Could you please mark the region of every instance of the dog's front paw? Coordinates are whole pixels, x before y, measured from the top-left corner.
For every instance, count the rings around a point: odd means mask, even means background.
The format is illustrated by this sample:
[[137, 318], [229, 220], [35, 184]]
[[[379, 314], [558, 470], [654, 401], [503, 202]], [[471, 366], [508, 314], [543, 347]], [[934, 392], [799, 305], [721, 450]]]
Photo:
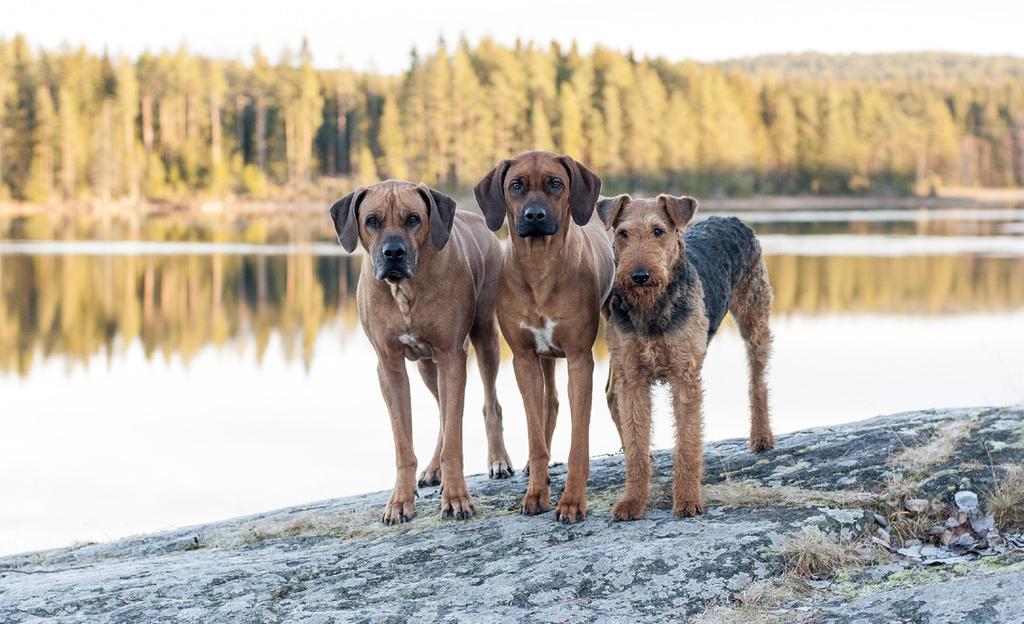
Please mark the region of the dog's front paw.
[[551, 507], [550, 496], [550, 491], [547, 487], [534, 491], [529, 489], [523, 499], [521, 509], [521, 513], [525, 515], [534, 515], [549, 511]]
[[418, 479], [417, 487], [427, 487], [436, 486], [441, 484], [441, 470], [439, 466], [430, 465], [422, 471]]
[[384, 525], [394, 525], [404, 523], [411, 520], [415, 517], [415, 496], [405, 496], [393, 493], [383, 512], [381, 520]]
[[750, 450], [755, 453], [759, 453], [773, 449], [775, 445], [774, 437], [770, 431], [769, 433], [751, 436], [749, 443]]
[[504, 479], [512, 477], [515, 472], [510, 460], [506, 457], [504, 457], [495, 459], [490, 462], [489, 475], [489, 479]]
[[636, 520], [644, 518], [646, 513], [646, 504], [644, 500], [633, 498], [623, 498], [614, 505], [612, 509], [612, 515], [615, 521], [625, 521]]
[[701, 497], [693, 499], [684, 498], [674, 501], [673, 508], [673, 515], [677, 517], [695, 517], [703, 513], [704, 507]]
[[587, 504], [585, 496], [576, 496], [563, 493], [556, 507], [555, 516], [556, 520], [563, 523], [573, 523], [585, 520], [587, 515]]
[[451, 519], [464, 520], [469, 518], [475, 513], [475, 507], [468, 492], [463, 484], [463, 488], [445, 488], [442, 493], [441, 512], [442, 517], [446, 519]]

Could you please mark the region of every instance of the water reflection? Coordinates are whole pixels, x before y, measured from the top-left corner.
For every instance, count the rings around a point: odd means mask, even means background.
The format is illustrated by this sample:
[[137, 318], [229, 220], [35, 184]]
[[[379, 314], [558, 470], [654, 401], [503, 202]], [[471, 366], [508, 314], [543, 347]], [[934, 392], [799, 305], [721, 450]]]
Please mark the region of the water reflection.
[[[302, 252], [277, 255], [210, 254], [206, 255], [0, 255], [0, 371], [27, 375], [39, 358], [62, 357], [70, 364], [83, 364], [97, 352], [113, 357], [138, 338], [147, 357], [179, 355], [187, 362], [205, 344], [220, 347], [252, 338], [257, 360], [262, 361], [271, 334], [282, 336], [285, 357], [311, 364], [317, 333], [337, 322], [344, 332], [356, 331], [355, 288], [360, 258]], [[776, 314], [831, 312], [914, 313], [939, 314], [1009, 310], [1024, 307], [1024, 257], [992, 257], [972, 254], [927, 256], [828, 256], [779, 254], [766, 257], [776, 296]]]

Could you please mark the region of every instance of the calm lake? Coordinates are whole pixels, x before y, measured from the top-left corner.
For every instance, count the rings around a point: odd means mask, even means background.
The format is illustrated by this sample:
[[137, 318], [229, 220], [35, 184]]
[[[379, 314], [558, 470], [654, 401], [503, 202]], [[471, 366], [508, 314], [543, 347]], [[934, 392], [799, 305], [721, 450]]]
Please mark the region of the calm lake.
[[[325, 214], [318, 212], [243, 219], [169, 215], [137, 219], [60, 219], [41, 217], [0, 220], [0, 554], [122, 536], [235, 516], [315, 500], [391, 487], [394, 476], [393, 438], [377, 384], [374, 353], [360, 329], [353, 299], [360, 258], [342, 255]], [[776, 339], [770, 379], [774, 431], [784, 432], [917, 408], [1020, 403], [1024, 396], [1024, 208], [735, 212], [760, 234], [777, 298], [773, 323]], [[748, 429], [745, 360], [739, 335], [728, 322], [712, 344], [704, 371], [706, 439], [745, 436]], [[518, 471], [526, 462], [526, 427], [510, 362], [504, 361], [499, 380], [507, 446]], [[467, 472], [486, 471], [481, 385], [472, 366], [467, 389], [465, 447]], [[620, 444], [601, 395], [608, 364], [604, 345], [599, 342], [590, 448], [595, 454], [616, 452]], [[435, 404], [412, 368], [415, 441], [421, 468], [429, 460], [439, 428]], [[569, 418], [561, 363], [562, 411], [552, 454], [557, 462], [568, 456]], [[655, 445], [670, 447], [673, 435], [664, 394], [658, 394]]]

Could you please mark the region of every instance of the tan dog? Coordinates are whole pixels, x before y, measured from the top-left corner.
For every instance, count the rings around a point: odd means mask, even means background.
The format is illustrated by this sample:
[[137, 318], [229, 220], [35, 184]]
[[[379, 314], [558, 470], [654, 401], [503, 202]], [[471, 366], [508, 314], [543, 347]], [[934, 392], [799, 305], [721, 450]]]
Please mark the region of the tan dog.
[[589, 428], [594, 360], [592, 350], [599, 326], [601, 306], [609, 291], [613, 269], [611, 245], [599, 219], [593, 217], [601, 186], [600, 178], [570, 157], [544, 152], [528, 152], [502, 162], [479, 182], [474, 193], [491, 229], [496, 231], [508, 217], [510, 235], [498, 288], [498, 316], [500, 328], [513, 353], [515, 373], [527, 416], [529, 444], [529, 484], [520, 509], [526, 514], [535, 514], [551, 509], [548, 462], [558, 406], [553, 358], [563, 357], [568, 360], [568, 381], [572, 434], [567, 480], [556, 510], [557, 520], [570, 522], [585, 519], [587, 508], [585, 488], [589, 473]]
[[358, 309], [363, 327], [378, 355], [378, 379], [391, 418], [396, 454], [397, 474], [395, 488], [381, 520], [388, 525], [412, 519], [417, 486], [411, 424], [411, 407], [405, 359], [417, 361], [421, 377], [439, 403], [441, 425], [435, 454], [419, 480], [422, 485], [442, 483], [442, 516], [465, 519], [475, 511], [463, 475], [462, 429], [468, 341], [473, 343], [485, 391], [484, 415], [488, 439], [488, 460], [492, 479], [514, 474], [503, 442], [501, 409], [494, 389], [501, 354], [495, 320], [497, 278], [502, 260], [500, 243], [478, 215], [457, 211], [453, 199], [424, 185], [398, 181], [387, 181], [356, 190], [335, 203], [329, 210], [341, 245], [351, 253], [359, 241], [368, 254], [362, 263], [357, 290]]
[[612, 365], [607, 389], [609, 409], [621, 436], [626, 462], [626, 480], [624, 497], [613, 506], [613, 516], [620, 521], [644, 517], [650, 489], [651, 385], [664, 381], [670, 386], [676, 430], [673, 488], [673, 513], [678, 516], [695, 516], [703, 511], [700, 483], [703, 469], [701, 371], [707, 347], [728, 310], [732, 315], [746, 344], [749, 368], [752, 421], [750, 448], [757, 453], [774, 447], [769, 421], [765, 376], [772, 340], [768, 322], [773, 299], [761, 248], [752, 230], [737, 219], [714, 217], [687, 228], [698, 207], [694, 198], [661, 195], [656, 198], [632, 200], [628, 195], [601, 199], [596, 209], [613, 234], [616, 272], [608, 307], [607, 337]]

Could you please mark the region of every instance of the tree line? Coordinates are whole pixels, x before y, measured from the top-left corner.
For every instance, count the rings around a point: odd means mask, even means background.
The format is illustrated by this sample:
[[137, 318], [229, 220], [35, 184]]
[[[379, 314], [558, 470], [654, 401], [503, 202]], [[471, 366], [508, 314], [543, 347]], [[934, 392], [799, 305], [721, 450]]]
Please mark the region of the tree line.
[[224, 197], [322, 199], [327, 192], [386, 177], [418, 179], [446, 190], [464, 192], [500, 159], [527, 149], [549, 149], [574, 155], [602, 175], [609, 192], [671, 190], [700, 194], [803, 193], [925, 193], [942, 186], [1024, 186], [1024, 59], [927, 53], [907, 55], [783, 55], [712, 64], [641, 57], [600, 47], [584, 55], [575, 46], [501, 45], [488, 39], [412, 53], [408, 68], [398, 76], [316, 67], [306, 44], [273, 60], [257, 49], [247, 61], [210, 58], [182, 49], [129, 57], [93, 53], [84, 48], [36, 49], [20, 36], [0, 42], [0, 198], [34, 202], [113, 199], [168, 201]]

